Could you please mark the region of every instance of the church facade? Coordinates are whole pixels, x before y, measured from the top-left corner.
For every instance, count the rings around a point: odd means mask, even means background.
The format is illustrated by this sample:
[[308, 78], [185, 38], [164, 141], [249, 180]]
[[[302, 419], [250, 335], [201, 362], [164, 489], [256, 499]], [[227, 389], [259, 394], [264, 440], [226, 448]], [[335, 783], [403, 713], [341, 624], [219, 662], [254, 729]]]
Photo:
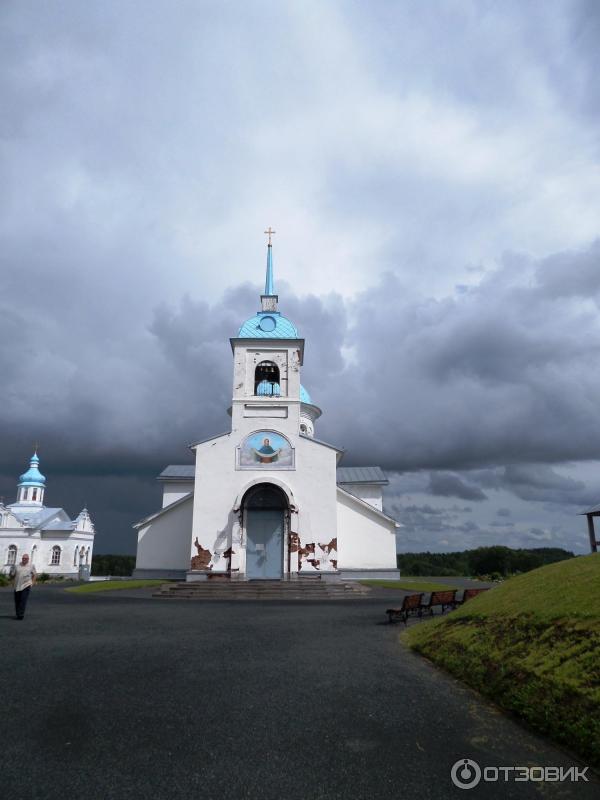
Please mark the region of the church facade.
[[10, 574], [12, 567], [20, 562], [23, 555], [28, 555], [38, 574], [45, 573], [55, 577], [61, 576], [73, 578], [88, 577], [91, 566], [95, 533], [94, 525], [85, 507], [74, 520], [61, 508], [44, 506], [46, 478], [39, 470], [39, 458], [36, 451], [31, 458], [29, 469], [19, 478], [16, 502], [6, 506], [0, 502], [0, 552], [2, 556], [2, 573]]
[[230, 430], [190, 445], [196, 464], [168, 466], [159, 477], [163, 487], [163, 507], [135, 525], [138, 538], [135, 576], [142, 577], [170, 577], [196, 581], [219, 576], [229, 580], [292, 579], [308, 576], [331, 580], [367, 577], [395, 578], [399, 575], [396, 565], [396, 521], [382, 511], [382, 491], [388, 480], [378, 467], [339, 467], [344, 451], [315, 437], [315, 426], [322, 413], [301, 382], [305, 343], [292, 322], [280, 313], [273, 283], [272, 244], [268, 242], [265, 292], [261, 297], [261, 310], [242, 324], [236, 337], [230, 340], [233, 357], [233, 384]]

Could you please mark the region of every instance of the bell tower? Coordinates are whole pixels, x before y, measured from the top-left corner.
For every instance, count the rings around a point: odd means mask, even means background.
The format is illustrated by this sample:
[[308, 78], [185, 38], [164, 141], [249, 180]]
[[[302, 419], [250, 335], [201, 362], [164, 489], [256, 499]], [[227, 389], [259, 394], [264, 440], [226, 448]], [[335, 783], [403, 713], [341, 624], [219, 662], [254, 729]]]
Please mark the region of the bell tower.
[[231, 339], [234, 365], [232, 407], [232, 429], [245, 434], [259, 427], [274, 427], [288, 436], [298, 434], [300, 423], [300, 370], [303, 362], [304, 339], [300, 338], [294, 324], [278, 310], [278, 298], [274, 286], [272, 243], [273, 229], [266, 230], [268, 237], [265, 289], [260, 298], [260, 311], [242, 324], [237, 337]]
[[39, 470], [39, 458], [36, 450], [30, 460], [30, 466], [28, 470], [20, 476], [17, 489], [17, 504], [25, 504], [40, 508], [43, 504], [43, 499], [45, 488], [46, 478]]
[[261, 427], [272, 427], [288, 436], [314, 436], [314, 422], [321, 414], [320, 409], [313, 404], [308, 393], [301, 384], [300, 376], [304, 355], [304, 339], [300, 337], [294, 324], [279, 311], [279, 298], [275, 291], [273, 260], [272, 236], [275, 232], [270, 227], [265, 232], [268, 236], [266, 272], [264, 293], [260, 295], [261, 304], [260, 311], [242, 324], [237, 337], [230, 339], [234, 363], [232, 407], [232, 430], [245, 434]]

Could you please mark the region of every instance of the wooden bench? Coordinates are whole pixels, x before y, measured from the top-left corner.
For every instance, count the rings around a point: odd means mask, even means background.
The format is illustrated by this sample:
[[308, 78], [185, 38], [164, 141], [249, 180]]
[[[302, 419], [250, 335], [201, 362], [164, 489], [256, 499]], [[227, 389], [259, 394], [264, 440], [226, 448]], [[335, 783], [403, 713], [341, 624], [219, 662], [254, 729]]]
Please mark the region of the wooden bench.
[[461, 604], [472, 598], [477, 596], [482, 593], [489, 590], [489, 587], [485, 587], [481, 588], [465, 588], [461, 602]]
[[441, 591], [431, 591], [428, 602], [421, 606], [421, 611], [428, 611], [433, 616], [433, 608], [436, 606], [441, 606], [443, 614], [447, 608], [455, 609], [459, 603], [456, 598], [457, 590], [445, 590]]
[[409, 614], [417, 614], [421, 617], [422, 600], [423, 594], [413, 594], [404, 596], [402, 606], [398, 608], [390, 608], [386, 610], [388, 617], [389, 623], [395, 622], [400, 618], [406, 626]]

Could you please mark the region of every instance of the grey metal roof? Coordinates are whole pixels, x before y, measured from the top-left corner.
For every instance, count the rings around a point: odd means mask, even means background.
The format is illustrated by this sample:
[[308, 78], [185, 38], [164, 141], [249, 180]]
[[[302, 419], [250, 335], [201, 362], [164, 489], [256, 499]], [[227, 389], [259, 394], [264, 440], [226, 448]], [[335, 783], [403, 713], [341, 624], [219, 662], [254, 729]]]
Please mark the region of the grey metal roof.
[[149, 515], [133, 525], [131, 526], [135, 529], [143, 527], [151, 521], [181, 505], [194, 497], [194, 492], [191, 491], [172, 503]]
[[300, 433], [299, 435], [302, 439], [310, 441], [327, 447], [336, 451], [341, 454], [345, 453], [343, 449], [329, 443], [306, 434]]
[[195, 465], [191, 464], [187, 465], [169, 465], [162, 471], [158, 477], [158, 480], [193, 480], [195, 475]]
[[70, 523], [70, 518], [62, 508], [52, 507], [28, 507], [23, 505], [15, 504], [13, 506], [9, 506], [11, 513], [20, 521], [29, 527], [36, 528], [43, 528], [58, 517], [62, 522], [68, 520]]
[[593, 506], [589, 508], [576, 513], [579, 515], [584, 515], [589, 514], [596, 515], [600, 515], [600, 504]]
[[384, 485], [388, 485], [389, 481], [382, 470], [379, 466], [367, 466], [363, 467], [340, 467], [336, 469], [337, 481], [338, 484], [359, 484], [363, 483]]
[[56, 519], [51, 521], [47, 524], [40, 526], [41, 530], [48, 531], [72, 531], [76, 526], [76, 521], [56, 520]]
[[351, 497], [353, 501], [369, 511], [369, 512], [394, 524], [397, 529], [404, 526], [382, 511], [373, 506], [369, 503], [359, 498], [350, 491], [342, 486], [338, 485], [336, 490], [350, 499]]
[[197, 441], [193, 442], [188, 445], [189, 449], [192, 449], [197, 446], [217, 439], [227, 435], [231, 435], [232, 431], [225, 431], [223, 433], [208, 437], [204, 439]]

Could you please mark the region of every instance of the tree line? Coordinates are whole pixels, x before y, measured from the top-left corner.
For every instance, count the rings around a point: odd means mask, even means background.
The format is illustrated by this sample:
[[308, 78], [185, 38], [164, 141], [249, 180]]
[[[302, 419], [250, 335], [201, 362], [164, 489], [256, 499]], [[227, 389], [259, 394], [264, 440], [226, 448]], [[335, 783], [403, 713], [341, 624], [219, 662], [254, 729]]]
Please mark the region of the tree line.
[[426, 576], [461, 576], [498, 575], [504, 577], [528, 571], [552, 563], [574, 557], [572, 552], [559, 548], [514, 549], [496, 545], [457, 552], [445, 553], [433, 553], [429, 552], [397, 554], [397, 564], [403, 575]]

